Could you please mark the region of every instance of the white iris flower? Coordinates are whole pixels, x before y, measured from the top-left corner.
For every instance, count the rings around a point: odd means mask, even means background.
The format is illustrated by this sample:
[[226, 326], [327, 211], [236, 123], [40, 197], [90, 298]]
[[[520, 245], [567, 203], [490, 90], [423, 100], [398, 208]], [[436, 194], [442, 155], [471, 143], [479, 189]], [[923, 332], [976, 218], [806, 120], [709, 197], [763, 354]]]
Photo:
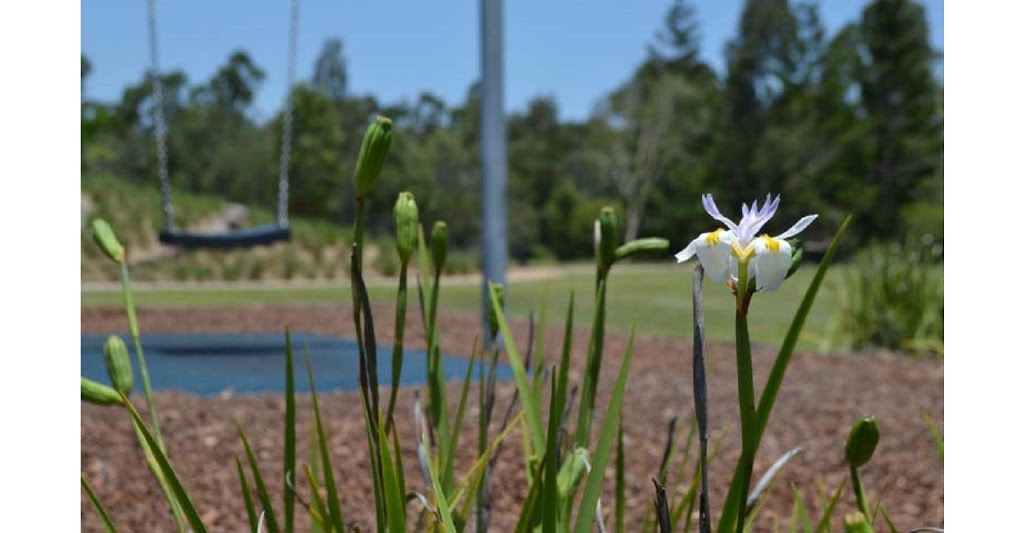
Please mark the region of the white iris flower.
[[709, 278], [715, 281], [738, 280], [740, 261], [748, 262], [747, 279], [756, 278], [757, 288], [772, 291], [777, 289], [785, 278], [791, 265], [792, 255], [791, 245], [785, 240], [799, 234], [817, 218], [816, 214], [805, 216], [789, 229], [776, 236], [763, 235], [756, 238], [757, 233], [776, 212], [781, 198], [777, 194], [773, 200], [769, 193], [760, 209], [756, 200], [751, 206], [742, 204], [742, 218], [738, 224], [723, 216], [719, 211], [710, 194], [702, 195], [702, 204], [710, 216], [725, 225], [727, 229], [718, 229], [700, 235], [675, 256], [680, 264], [696, 255]]

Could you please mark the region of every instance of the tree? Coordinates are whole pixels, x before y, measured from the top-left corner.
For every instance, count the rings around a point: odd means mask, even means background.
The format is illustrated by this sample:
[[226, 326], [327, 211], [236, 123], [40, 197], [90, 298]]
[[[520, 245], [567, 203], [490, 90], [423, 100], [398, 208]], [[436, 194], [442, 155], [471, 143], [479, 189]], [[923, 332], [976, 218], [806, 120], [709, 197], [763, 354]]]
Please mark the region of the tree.
[[860, 31], [863, 38], [862, 60], [864, 64], [859, 77], [861, 97], [870, 122], [871, 152], [870, 188], [873, 194], [868, 219], [871, 231], [879, 235], [892, 235], [900, 226], [900, 208], [916, 200], [922, 200], [921, 195], [929, 181], [941, 180], [942, 124], [940, 91], [932, 75], [932, 69], [936, 56], [929, 43], [927, 26], [922, 6], [908, 0], [875, 0], [864, 9], [860, 24]]
[[342, 100], [346, 97], [348, 88], [347, 65], [343, 53], [343, 42], [337, 38], [331, 38], [326, 40], [314, 64], [313, 81], [313, 88], [327, 95], [331, 100], [338, 101]]
[[251, 103], [260, 84], [265, 77], [265, 72], [255, 64], [245, 51], [236, 51], [231, 54], [226, 64], [220, 67], [205, 87], [201, 87], [194, 89], [191, 96], [194, 101], [212, 104], [228, 110], [240, 113]]

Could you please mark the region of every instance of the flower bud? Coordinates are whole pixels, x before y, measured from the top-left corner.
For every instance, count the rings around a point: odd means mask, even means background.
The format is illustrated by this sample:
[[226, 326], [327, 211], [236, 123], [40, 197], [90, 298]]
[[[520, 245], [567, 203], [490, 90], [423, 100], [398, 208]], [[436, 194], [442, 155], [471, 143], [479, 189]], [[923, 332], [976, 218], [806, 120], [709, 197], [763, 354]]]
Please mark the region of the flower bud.
[[407, 265], [417, 244], [418, 210], [413, 194], [407, 191], [400, 193], [394, 207], [394, 216], [396, 232], [396, 245], [402, 265]]
[[669, 240], [661, 238], [644, 238], [635, 240], [620, 246], [615, 250], [614, 255], [615, 261], [617, 261], [646, 254], [665, 254], [669, 249]]
[[599, 225], [595, 229], [595, 247], [597, 251], [599, 267], [603, 270], [607, 270], [615, 262], [615, 251], [619, 244], [617, 219], [614, 209], [610, 207], [603, 207], [599, 215], [598, 220]]
[[[499, 327], [497, 314], [495, 310], [493, 302], [488, 309], [488, 318], [491, 336], [496, 336], [499, 331]], [[499, 308], [504, 309], [504, 286], [500, 284], [491, 284], [493, 287], [493, 292]]]
[[448, 241], [448, 229], [445, 221], [437, 221], [433, 227], [431, 238], [431, 248], [432, 256], [435, 272], [439, 273], [443, 271], [446, 260]]
[[121, 397], [115, 389], [100, 383], [81, 376], [81, 400], [98, 405], [109, 405], [120, 404], [122, 401]]
[[93, 219], [92, 226], [92, 238], [108, 257], [115, 262], [119, 263], [123, 263], [125, 258], [124, 248], [118, 240], [111, 227], [104, 219]]
[[853, 513], [847, 514], [844, 518], [844, 533], [873, 533], [873, 529], [862, 512], [858, 511]]
[[877, 421], [872, 415], [858, 420], [854, 425], [849, 435], [845, 449], [845, 459], [848, 465], [854, 468], [858, 468], [869, 462], [879, 441], [880, 431]]
[[790, 266], [786, 274], [785, 279], [787, 279], [793, 275], [798, 269], [802, 261], [804, 254], [804, 248], [803, 241], [799, 239], [794, 238], [792, 239], [788, 239], [787, 241], [791, 248], [792, 252]]
[[378, 116], [375, 122], [367, 128], [361, 147], [355, 169], [355, 184], [357, 196], [364, 197], [375, 185], [378, 180], [391, 143], [391, 120], [385, 117]]
[[132, 368], [127, 348], [124, 342], [120, 337], [112, 335], [107, 340], [104, 346], [104, 357], [109, 377], [116, 390], [126, 396], [130, 395], [133, 384], [133, 377]]

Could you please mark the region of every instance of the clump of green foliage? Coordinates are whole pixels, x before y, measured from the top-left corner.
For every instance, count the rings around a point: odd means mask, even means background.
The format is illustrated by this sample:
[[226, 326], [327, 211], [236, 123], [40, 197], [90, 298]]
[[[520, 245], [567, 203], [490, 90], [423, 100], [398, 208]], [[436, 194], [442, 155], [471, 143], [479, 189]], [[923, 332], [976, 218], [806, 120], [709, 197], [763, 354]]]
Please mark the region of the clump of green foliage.
[[864, 249], [846, 274], [842, 320], [842, 333], [851, 348], [880, 347], [918, 354], [943, 356], [944, 310], [942, 248], [930, 235], [917, 239], [909, 239], [903, 244], [877, 245]]

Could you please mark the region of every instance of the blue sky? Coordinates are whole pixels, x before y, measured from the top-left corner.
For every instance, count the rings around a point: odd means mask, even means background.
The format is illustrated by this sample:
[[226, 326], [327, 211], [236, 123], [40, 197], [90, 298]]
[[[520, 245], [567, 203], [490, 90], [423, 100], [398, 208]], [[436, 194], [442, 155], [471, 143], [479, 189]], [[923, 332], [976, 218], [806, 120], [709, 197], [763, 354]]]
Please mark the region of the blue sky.
[[[298, 63], [298, 79], [309, 78], [314, 60], [326, 38], [337, 36], [344, 41], [351, 93], [374, 93], [383, 103], [414, 99], [426, 89], [450, 103], [462, 102], [470, 84], [479, 76], [479, 1], [430, 0], [358, 1], [301, 0]], [[586, 117], [597, 101], [629, 76], [635, 66], [641, 61], [671, 2], [667, 0], [505, 0], [506, 109], [519, 111], [536, 95], [554, 96], [564, 120]], [[156, 2], [162, 70], [183, 69], [192, 83], [205, 81], [234, 49], [244, 48], [268, 74], [256, 97], [254, 116], [267, 119], [281, 104], [285, 94], [289, 0], [165, 0]], [[105, 101], [117, 100], [126, 84], [138, 82], [149, 64], [144, 1], [82, 0], [82, 50], [93, 63], [93, 72], [86, 84], [87, 97]], [[702, 56], [721, 71], [725, 43], [735, 35], [743, 2], [739, 0], [693, 1], [702, 30]], [[819, 6], [823, 21], [830, 33], [856, 18], [867, 1], [821, 0]], [[943, 1], [924, 0], [933, 47], [943, 49]]]

